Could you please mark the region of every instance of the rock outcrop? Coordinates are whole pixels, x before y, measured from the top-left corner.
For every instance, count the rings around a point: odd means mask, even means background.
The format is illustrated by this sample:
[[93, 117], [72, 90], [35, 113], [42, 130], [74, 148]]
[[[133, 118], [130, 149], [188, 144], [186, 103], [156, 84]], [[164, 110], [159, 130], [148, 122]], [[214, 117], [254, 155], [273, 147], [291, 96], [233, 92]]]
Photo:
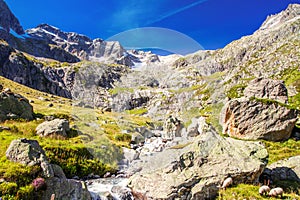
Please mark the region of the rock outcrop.
[[0, 121], [3, 121], [9, 119], [15, 119], [22, 118], [27, 120], [31, 120], [34, 118], [33, 115], [33, 108], [30, 104], [28, 100], [24, 97], [18, 94], [11, 92], [8, 88], [0, 93]]
[[38, 125], [36, 129], [36, 134], [42, 137], [56, 136], [67, 137], [67, 132], [70, 131], [70, 128], [68, 120], [64, 119], [53, 119], [55, 120], [47, 121], [46, 121]]
[[244, 96], [248, 98], [254, 97], [262, 99], [269, 99], [277, 101], [286, 104], [288, 103], [288, 93], [283, 81], [279, 80], [266, 79], [262, 78], [257, 78], [249, 82], [248, 86], [245, 88], [244, 92]]
[[184, 126], [183, 125], [181, 121], [175, 117], [171, 115], [165, 120], [164, 129], [164, 131], [162, 137], [165, 139], [174, 139], [176, 137], [182, 137], [181, 132]]
[[251, 100], [244, 98], [239, 99], [235, 99], [227, 102], [223, 109], [221, 116], [221, 123], [223, 126], [223, 133], [233, 137], [244, 139], [252, 139], [250, 140], [262, 139], [272, 141], [281, 141], [289, 139], [292, 133], [294, 127], [297, 120], [297, 111], [287, 108], [276, 103], [266, 103], [255, 100]]
[[[110, 66], [104, 64], [89, 62], [84, 62], [73, 65], [64, 63], [68, 66], [61, 66], [60, 62], [55, 62], [59, 67], [52, 67], [50, 61], [39, 60], [21, 53], [10, 47], [7, 43], [0, 41], [0, 48], [1, 52], [0, 59], [0, 75], [4, 77], [19, 83], [38, 90], [49, 93], [68, 98], [72, 98], [81, 100], [88, 99], [95, 101], [95, 105], [102, 106], [109, 106], [107, 99], [109, 95], [106, 90], [112, 88], [115, 81], [118, 81], [123, 74], [127, 73], [128, 68], [120, 65]], [[89, 84], [83, 84], [88, 82], [89, 80]]]
[[73, 180], [67, 179], [62, 169], [57, 165], [51, 164], [49, 163], [44, 151], [36, 140], [19, 139], [11, 142], [10, 146], [6, 152], [6, 156], [9, 160], [26, 165], [31, 166], [38, 165], [42, 168], [46, 183], [46, 190], [42, 191], [42, 199], [50, 199], [53, 194], [55, 195], [55, 199], [70, 200], [91, 200], [90, 194], [88, 191], [84, 182]]
[[268, 152], [260, 142], [249, 142], [237, 140], [230, 138], [223, 138], [212, 129], [195, 138], [194, 143], [182, 149], [168, 149], [152, 159], [143, 170], [131, 178], [130, 186], [135, 191], [145, 194], [150, 199], [211, 199], [216, 197], [220, 186], [225, 178], [229, 176], [232, 177], [234, 184], [245, 183], [253, 183], [257, 181], [267, 162]]
[[250, 139], [254, 140], [259, 139], [263, 139], [271, 141], [280, 141], [289, 139], [291, 135], [297, 119], [297, 111], [288, 108], [284, 103], [287, 103], [288, 97], [286, 88], [282, 81], [258, 78], [250, 82], [250, 84], [245, 88], [244, 93], [245, 97], [231, 100], [224, 105], [220, 118], [220, 123], [223, 127], [223, 133], [233, 137], [244, 139]]
[[206, 131], [208, 128], [209, 130], [209, 125], [207, 124], [205, 118], [203, 117], [199, 117], [201, 118], [192, 118], [192, 123], [187, 127], [186, 134], [185, 136], [188, 137], [194, 137], [199, 135]]
[[0, 59], [0, 75], [4, 77], [19, 83], [38, 90], [49, 93], [69, 98], [71, 98], [70, 86], [74, 79], [75, 73], [74, 69], [70, 67], [55, 68], [53, 67], [47, 66], [41, 62], [31, 60], [25, 56], [21, 53], [18, 53], [12, 48], [3, 42], [0, 42], [0, 49], [3, 54], [1, 52]]
[[300, 5], [298, 4], [290, 4], [287, 9], [277, 14], [268, 16], [267, 18], [262, 25], [261, 24], [260, 30], [270, 29], [275, 27], [296, 17], [300, 15]]

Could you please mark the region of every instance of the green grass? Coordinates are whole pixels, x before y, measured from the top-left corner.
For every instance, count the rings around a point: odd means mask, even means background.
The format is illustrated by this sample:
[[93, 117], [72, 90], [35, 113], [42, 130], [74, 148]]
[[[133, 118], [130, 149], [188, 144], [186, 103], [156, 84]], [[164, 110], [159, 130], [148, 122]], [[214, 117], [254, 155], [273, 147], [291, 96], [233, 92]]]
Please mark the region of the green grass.
[[[150, 118], [137, 115], [146, 111], [144, 110], [135, 110], [128, 113], [116, 113], [110, 112], [104, 113], [99, 110], [95, 110], [86, 108], [73, 107], [70, 100], [60, 97], [40, 92], [16, 83], [2, 77], [0, 77], [0, 83], [5, 88], [11, 88], [12, 92], [21, 94], [26, 98], [34, 101], [33, 106], [36, 117], [41, 118], [31, 121], [20, 120], [16, 121], [11, 120], [0, 123], [0, 126], [8, 127], [11, 129], [0, 132], [0, 179], [2, 178], [9, 183], [0, 186], [0, 196], [6, 199], [34, 199], [37, 195], [32, 193], [30, 185], [33, 179], [39, 176], [41, 172], [40, 167], [27, 167], [7, 160], [5, 153], [12, 140], [21, 138], [25, 138], [37, 140], [43, 148], [51, 163], [60, 165], [69, 179], [75, 176], [84, 177], [92, 173], [96, 174], [101, 176], [107, 172], [115, 173], [117, 167], [117, 162], [121, 159], [122, 155], [121, 146], [128, 147], [131, 139], [131, 134], [125, 134], [121, 132], [124, 130], [133, 130], [137, 127], [144, 126], [148, 127], [152, 123]], [[58, 118], [64, 118], [69, 119], [71, 125], [76, 125], [80, 131], [79, 134], [73, 129], [70, 138], [65, 139], [45, 138], [41, 138], [35, 134], [35, 130], [38, 125], [44, 121], [42, 118], [47, 115], [51, 115]], [[40, 100], [39, 96], [50, 100], [48, 101]], [[53, 103], [54, 107], [48, 108], [48, 103]]]
[[232, 99], [237, 98], [239, 98], [243, 96], [243, 92], [247, 85], [245, 84], [239, 84], [235, 85], [229, 89], [226, 93], [226, 96]]
[[142, 115], [148, 112], [148, 109], [144, 108], [140, 108], [136, 109], [128, 110], [125, 112], [131, 115]]
[[289, 140], [282, 142], [278, 142], [262, 141], [265, 145], [269, 153], [269, 161], [268, 163], [270, 164], [280, 160], [288, 158], [294, 156], [300, 155], [300, 141], [296, 141], [292, 139], [289, 139]]
[[[259, 188], [259, 186], [244, 184], [240, 184], [235, 186], [225, 189], [227, 190], [220, 190], [219, 195], [216, 200], [263, 200], [267, 199], [269, 200], [273, 200], [277, 199], [277, 198], [261, 196], [258, 192]], [[298, 199], [300, 198], [299, 195], [299, 189], [298, 187], [298, 191], [292, 191], [285, 187], [283, 187], [284, 191], [285, 191], [283, 199], [289, 200]]]
[[125, 88], [118, 87], [110, 89], [109, 88], [109, 92], [111, 95], [115, 95], [119, 93], [129, 92], [130, 93], [134, 93], [134, 89], [132, 88]]
[[222, 128], [219, 122], [220, 114], [221, 111], [224, 105], [222, 103], [218, 103], [213, 105], [213, 104], [205, 106], [204, 109], [201, 110], [200, 113], [201, 116], [206, 117], [206, 122], [214, 127], [218, 133], [220, 133], [222, 132]]

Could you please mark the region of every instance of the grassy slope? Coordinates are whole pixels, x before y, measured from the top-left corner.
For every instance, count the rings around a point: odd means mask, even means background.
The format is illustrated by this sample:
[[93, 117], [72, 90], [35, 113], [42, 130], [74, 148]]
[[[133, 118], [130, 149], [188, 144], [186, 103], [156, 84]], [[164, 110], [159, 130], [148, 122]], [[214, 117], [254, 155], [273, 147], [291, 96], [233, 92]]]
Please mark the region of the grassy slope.
[[[13, 184], [8, 185], [0, 182], [0, 196], [10, 193], [13, 194], [25, 190], [31, 190], [28, 186], [34, 178], [40, 174], [40, 170], [21, 166], [6, 159], [5, 153], [12, 140], [20, 138], [28, 138], [38, 140], [41, 145], [45, 150], [51, 162], [61, 165], [68, 177], [79, 176], [85, 176], [91, 173], [102, 175], [108, 171], [115, 171], [121, 152], [120, 146], [128, 146], [132, 136], [121, 134], [122, 130], [127, 130], [134, 131], [134, 128], [140, 126], [147, 126], [147, 122], [152, 121], [148, 118], [144, 118], [137, 115], [132, 115], [125, 113], [120, 114], [112, 113], [105, 113], [95, 110], [76, 107], [72, 107], [71, 100], [56, 96], [37, 91], [4, 78], [0, 76], [0, 83], [5, 88], [10, 88], [12, 92], [20, 94], [29, 99], [35, 101], [32, 103], [36, 116], [41, 117], [48, 115], [53, 115], [59, 117], [67, 117], [71, 122], [71, 126], [76, 125], [81, 132], [78, 136], [63, 140], [52, 138], [41, 138], [35, 134], [35, 128], [45, 120], [38, 118], [32, 121], [9, 121], [1, 122], [0, 126], [10, 127], [9, 131], [5, 130], [0, 133], [0, 181], [3, 177], [6, 181], [17, 182], [17, 186]], [[52, 107], [48, 106], [51, 102], [54, 106]], [[39, 97], [43, 97], [46, 101]]]

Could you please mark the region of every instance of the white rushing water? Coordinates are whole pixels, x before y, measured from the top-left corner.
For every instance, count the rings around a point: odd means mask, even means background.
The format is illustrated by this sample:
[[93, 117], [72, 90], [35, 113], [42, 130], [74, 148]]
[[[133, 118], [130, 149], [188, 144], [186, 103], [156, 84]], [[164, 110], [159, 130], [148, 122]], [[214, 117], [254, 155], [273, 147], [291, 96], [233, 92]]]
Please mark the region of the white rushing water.
[[116, 200], [129, 200], [133, 199], [129, 188], [127, 188], [128, 183], [128, 179], [124, 178], [116, 178], [110, 177], [112, 178], [103, 178], [91, 180], [87, 181], [87, 186], [92, 195], [92, 199], [95, 200], [106, 200], [108, 194]]

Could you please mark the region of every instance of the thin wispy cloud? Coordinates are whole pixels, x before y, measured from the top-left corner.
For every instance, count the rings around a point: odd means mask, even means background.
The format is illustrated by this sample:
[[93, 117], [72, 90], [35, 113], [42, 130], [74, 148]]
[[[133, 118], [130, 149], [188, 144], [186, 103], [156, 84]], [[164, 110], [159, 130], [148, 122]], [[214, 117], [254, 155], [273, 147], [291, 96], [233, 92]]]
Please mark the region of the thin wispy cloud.
[[179, 8], [175, 10], [170, 11], [167, 13], [162, 15], [156, 19], [151, 21], [148, 21], [146, 25], [147, 26], [163, 20], [179, 13], [189, 9], [205, 2], [209, 0], [199, 0], [199, 1], [189, 4], [183, 7]]
[[143, 0], [137, 1], [135, 0], [125, 1], [120, 1], [111, 19], [106, 19], [111, 21], [112, 27], [119, 30], [125, 30], [142, 27], [149, 26], [157, 22], [159, 22], [165, 19], [173, 16], [184, 11], [194, 7], [208, 0], [199, 0], [195, 2], [189, 4], [182, 7], [176, 8], [172, 10], [166, 10], [165, 5], [171, 1], [167, 0], [152, 0], [150, 4], [148, 0]]
[[152, 18], [156, 16], [159, 12], [160, 11], [159, 6], [161, 1], [159, 0], [152, 0], [150, 4], [148, 0], [142, 0], [138, 1], [134, 0], [129, 0], [131, 1], [120, 1], [120, 2], [116, 9], [113, 13], [112, 18], [112, 23], [113, 27], [121, 29], [127, 29], [136, 28], [141, 26], [150, 18]]

